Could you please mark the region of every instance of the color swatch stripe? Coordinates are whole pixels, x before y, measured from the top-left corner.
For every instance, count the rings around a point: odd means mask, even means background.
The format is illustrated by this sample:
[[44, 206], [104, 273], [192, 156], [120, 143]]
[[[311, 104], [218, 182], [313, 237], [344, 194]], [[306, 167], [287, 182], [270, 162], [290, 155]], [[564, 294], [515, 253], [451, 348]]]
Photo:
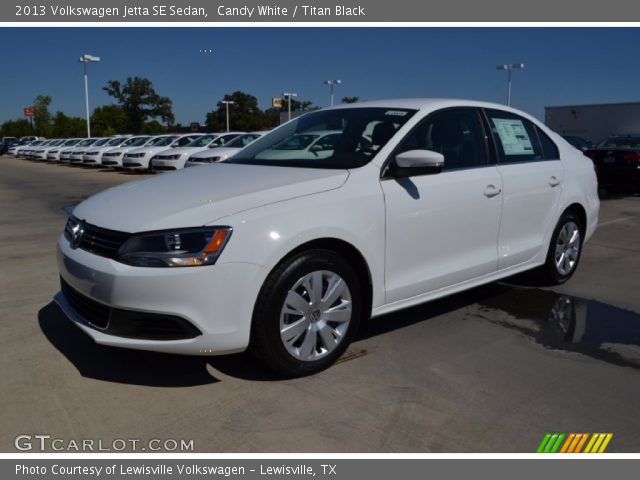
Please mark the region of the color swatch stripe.
[[537, 453], [604, 453], [613, 436], [613, 433], [574, 433], [550, 432], [545, 434], [537, 448]]

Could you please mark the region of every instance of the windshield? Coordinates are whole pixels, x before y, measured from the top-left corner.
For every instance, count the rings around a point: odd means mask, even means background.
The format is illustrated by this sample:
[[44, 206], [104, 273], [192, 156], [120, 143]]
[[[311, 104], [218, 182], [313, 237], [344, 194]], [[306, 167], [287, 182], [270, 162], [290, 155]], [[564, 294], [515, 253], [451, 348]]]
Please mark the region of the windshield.
[[242, 148], [248, 145], [261, 136], [260, 134], [245, 134], [239, 136], [223, 145], [226, 149], [228, 147], [231, 148]]
[[159, 137], [153, 141], [148, 145], [152, 146], [167, 146], [169, 145], [179, 137], [177, 136], [162, 136], [164, 137]]
[[94, 144], [94, 141], [95, 143], [97, 139], [93, 138], [88, 138], [90, 139], [85, 139], [79, 142], [77, 145], [79, 147], [89, 146]]
[[73, 146], [79, 143], [80, 140], [78, 139], [70, 139], [72, 140], [68, 140], [61, 146]]
[[365, 107], [363, 108], [344, 108], [309, 113], [286, 124], [253, 143], [227, 161], [227, 163], [338, 169], [356, 168], [367, 164], [407, 121], [415, 114], [416, 110]]
[[118, 146], [122, 144], [125, 139], [126, 138], [120, 137], [116, 137], [108, 142], [106, 145], [107, 146]]
[[109, 142], [109, 138], [103, 138], [98, 140], [92, 145], [96, 147], [105, 145]]
[[640, 149], [640, 137], [609, 137], [598, 145], [599, 148], [610, 148], [633, 149]]
[[146, 144], [150, 137], [137, 137], [126, 141], [122, 146], [129, 146], [127, 147], [136, 146], [141, 146]]
[[205, 147], [209, 145], [216, 137], [217, 139], [217, 135], [206, 135], [199, 137], [194, 140], [185, 146], [188, 147]]

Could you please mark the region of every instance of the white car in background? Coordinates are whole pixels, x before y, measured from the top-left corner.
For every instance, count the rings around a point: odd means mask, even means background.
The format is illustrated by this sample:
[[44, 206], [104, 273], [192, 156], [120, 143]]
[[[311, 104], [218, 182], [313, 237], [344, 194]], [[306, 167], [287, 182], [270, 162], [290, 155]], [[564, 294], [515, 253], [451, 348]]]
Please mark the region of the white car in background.
[[[249, 350], [284, 376], [309, 375], [328, 367], [343, 354], [355, 335], [360, 322], [537, 268], [546, 285], [569, 281], [578, 266], [583, 246], [596, 230], [600, 205], [593, 162], [534, 117], [510, 107], [478, 101], [435, 99], [395, 99], [347, 105], [306, 113], [252, 143], [227, 161], [117, 186], [85, 200], [73, 209], [57, 245], [61, 290], [54, 298], [69, 318], [99, 344], [190, 355], [212, 355]], [[279, 159], [273, 147], [299, 134], [311, 134], [328, 127], [342, 132], [330, 156]]]
[[47, 146], [52, 140], [40, 140], [33, 142], [28, 145], [18, 148], [17, 151], [16, 156], [26, 158], [30, 155], [33, 150], [39, 149]]
[[73, 163], [77, 164], [81, 163], [88, 148], [98, 147], [106, 144], [109, 140], [109, 138], [99, 138], [86, 138], [79, 143], [73, 148], [68, 149], [60, 153], [60, 162]]
[[59, 146], [64, 143], [64, 139], [52, 139], [46, 144], [44, 144], [38, 148], [31, 150], [29, 154], [29, 158], [37, 160], [46, 160], [49, 150], [53, 149]]
[[119, 147], [108, 150], [103, 153], [101, 161], [101, 165], [105, 167], [114, 168], [122, 167], [123, 156], [127, 153], [131, 151], [149, 144], [155, 137], [153, 136], [135, 136], [130, 138]]
[[119, 147], [128, 140], [132, 136], [116, 136], [108, 138], [106, 142], [99, 146], [94, 146], [86, 150], [83, 156], [82, 165], [97, 166], [101, 165], [102, 154], [111, 149]]
[[131, 151], [126, 154], [123, 159], [123, 168], [131, 170], [149, 170], [151, 160], [157, 153], [162, 152], [170, 148], [177, 148], [182, 147], [190, 143], [195, 139], [204, 134], [183, 134], [181, 135], [167, 135], [158, 137], [146, 146]]
[[17, 157], [23, 156], [23, 152], [27, 151], [34, 147], [42, 145], [46, 140], [33, 140], [25, 143], [26, 144], [17, 145], [9, 149], [8, 152], [11, 153]]
[[225, 146], [211, 149], [192, 154], [185, 163], [185, 167], [192, 167], [202, 165], [209, 163], [214, 163], [223, 161], [231, 157], [251, 143], [267, 133], [266, 131], [261, 131], [257, 132], [253, 132], [241, 135], [230, 141]]
[[84, 139], [78, 138], [73, 138], [66, 140], [58, 146], [49, 150], [47, 153], [47, 161], [54, 161], [56, 162], [60, 160], [60, 156], [62, 151], [73, 147]]
[[202, 135], [191, 142], [182, 147], [170, 149], [160, 152], [153, 157], [153, 171], [168, 170], [176, 170], [184, 168], [184, 164], [189, 156], [195, 153], [208, 150], [210, 148], [218, 148], [242, 134], [242, 132], [231, 132], [223, 134], [215, 133]]

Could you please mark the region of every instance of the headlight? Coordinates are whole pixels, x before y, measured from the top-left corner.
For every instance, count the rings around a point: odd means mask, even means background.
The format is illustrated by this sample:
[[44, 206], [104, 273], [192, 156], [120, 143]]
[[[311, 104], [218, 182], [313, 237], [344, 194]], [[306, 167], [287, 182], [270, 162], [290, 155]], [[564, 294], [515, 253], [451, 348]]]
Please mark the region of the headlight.
[[182, 154], [173, 154], [175, 155], [170, 155], [164, 156], [164, 159], [169, 160], [176, 160], [180, 159], [181, 155]]
[[140, 158], [144, 157], [145, 153], [135, 153], [133, 154], [126, 154], [125, 156], [129, 158]]
[[119, 250], [117, 260], [130, 265], [144, 267], [176, 267], [209, 265], [214, 264], [224, 248], [232, 232], [231, 227], [207, 227], [138, 234], [131, 237]]

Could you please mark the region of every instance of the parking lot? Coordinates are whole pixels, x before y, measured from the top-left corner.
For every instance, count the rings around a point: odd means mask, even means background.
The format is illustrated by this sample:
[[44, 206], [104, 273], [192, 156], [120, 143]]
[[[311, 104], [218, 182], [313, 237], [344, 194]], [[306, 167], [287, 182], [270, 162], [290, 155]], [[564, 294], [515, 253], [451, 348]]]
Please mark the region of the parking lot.
[[45, 434], [64, 439], [94, 439], [110, 444], [115, 439], [192, 439], [195, 452], [534, 452], [545, 432], [613, 432], [608, 452], [637, 452], [640, 447], [640, 273], [640, 196], [602, 199], [599, 229], [585, 248], [578, 273], [566, 285], [551, 289], [535, 289], [524, 279], [491, 285], [368, 321], [339, 363], [319, 375], [293, 380], [281, 380], [246, 353], [225, 357], [184, 357], [99, 347], [66, 319], [51, 299], [59, 288], [54, 246], [67, 218], [60, 208], [116, 184], [144, 179], [146, 175], [73, 167], [0, 157], [0, 245], [3, 263], [0, 273], [0, 315], [3, 325], [0, 348], [3, 375], [0, 415], [2, 451], [15, 452], [14, 437], [23, 434]]

